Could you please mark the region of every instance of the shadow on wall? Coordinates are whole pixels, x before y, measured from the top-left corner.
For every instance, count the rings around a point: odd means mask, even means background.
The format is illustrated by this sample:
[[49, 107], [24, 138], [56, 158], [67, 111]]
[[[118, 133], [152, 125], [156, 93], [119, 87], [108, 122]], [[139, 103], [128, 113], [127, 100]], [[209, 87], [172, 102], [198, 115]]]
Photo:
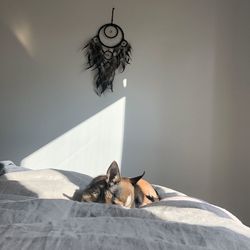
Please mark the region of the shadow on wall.
[[125, 112], [126, 98], [124, 97], [117, 101], [80, 124], [31, 154], [24, 158], [21, 162], [21, 166], [33, 169], [53, 168], [81, 172], [91, 176], [95, 176], [104, 173], [111, 162], [115, 160], [121, 165], [123, 146]]

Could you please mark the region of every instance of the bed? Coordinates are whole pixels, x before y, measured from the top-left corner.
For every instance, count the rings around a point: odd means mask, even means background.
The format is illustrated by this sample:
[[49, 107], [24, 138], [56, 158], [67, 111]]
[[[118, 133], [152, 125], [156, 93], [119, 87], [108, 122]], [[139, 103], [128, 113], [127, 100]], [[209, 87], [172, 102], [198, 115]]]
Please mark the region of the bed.
[[0, 250], [53, 249], [117, 249], [176, 249], [180, 250], [197, 249], [227, 249], [250, 249], [250, 228], [244, 225], [231, 213], [224, 209], [168, 188], [157, 185], [155, 187], [161, 197], [161, 201], [141, 208], [128, 209], [113, 205], [94, 203], [81, 203], [70, 199], [76, 191], [85, 187], [90, 181], [92, 177], [76, 172], [53, 169], [33, 170], [24, 169], [10, 165], [4, 175], [0, 176]]

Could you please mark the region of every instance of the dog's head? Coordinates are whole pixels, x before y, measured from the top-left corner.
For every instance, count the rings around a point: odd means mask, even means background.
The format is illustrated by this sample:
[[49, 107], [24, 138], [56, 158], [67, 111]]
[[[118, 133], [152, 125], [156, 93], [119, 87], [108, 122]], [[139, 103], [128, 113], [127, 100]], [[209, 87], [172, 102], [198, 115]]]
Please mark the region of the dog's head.
[[83, 192], [82, 194], [81, 201], [90, 202], [99, 202], [103, 203], [120, 205], [126, 207], [130, 208], [135, 207], [135, 186], [138, 181], [142, 178], [145, 172], [142, 175], [132, 178], [121, 177], [120, 173], [119, 168], [115, 160], [110, 166], [107, 171], [106, 175], [102, 175], [94, 178], [91, 182]]

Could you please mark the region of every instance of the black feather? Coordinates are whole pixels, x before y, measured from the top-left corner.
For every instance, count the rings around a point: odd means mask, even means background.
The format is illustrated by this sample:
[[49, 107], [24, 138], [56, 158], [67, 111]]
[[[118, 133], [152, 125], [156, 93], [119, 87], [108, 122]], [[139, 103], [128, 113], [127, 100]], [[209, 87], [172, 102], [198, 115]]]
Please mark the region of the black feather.
[[91, 69], [96, 71], [95, 78], [95, 90], [98, 95], [102, 94], [108, 89], [113, 90], [113, 83], [115, 75], [116, 70], [123, 72], [125, 69], [126, 65], [130, 63], [131, 57], [131, 48], [130, 44], [125, 41], [126, 46], [119, 45], [112, 50], [112, 57], [109, 59], [105, 58], [103, 47], [105, 48], [100, 42], [98, 37], [96, 36], [90, 40], [86, 45], [81, 48], [81, 51], [86, 51], [85, 55], [87, 58], [87, 65], [86, 69]]

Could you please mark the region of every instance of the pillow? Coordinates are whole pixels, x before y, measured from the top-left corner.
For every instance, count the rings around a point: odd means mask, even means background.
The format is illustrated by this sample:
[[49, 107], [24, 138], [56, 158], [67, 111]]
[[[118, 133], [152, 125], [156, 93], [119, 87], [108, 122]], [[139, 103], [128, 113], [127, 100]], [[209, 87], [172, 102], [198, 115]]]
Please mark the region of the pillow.
[[30, 169], [22, 167], [16, 165], [11, 161], [7, 160], [9, 161], [0, 161], [0, 175], [7, 173], [21, 171], [25, 171], [30, 170]]
[[0, 194], [6, 198], [8, 195], [9, 199], [15, 199], [16, 196], [31, 197], [43, 198], [48, 199], [68, 199], [73, 197], [76, 191], [85, 187], [91, 181], [91, 177], [83, 174], [70, 171], [66, 171], [54, 169], [45, 169], [41, 170], [33, 170], [17, 172], [11, 172], [0, 176]]

